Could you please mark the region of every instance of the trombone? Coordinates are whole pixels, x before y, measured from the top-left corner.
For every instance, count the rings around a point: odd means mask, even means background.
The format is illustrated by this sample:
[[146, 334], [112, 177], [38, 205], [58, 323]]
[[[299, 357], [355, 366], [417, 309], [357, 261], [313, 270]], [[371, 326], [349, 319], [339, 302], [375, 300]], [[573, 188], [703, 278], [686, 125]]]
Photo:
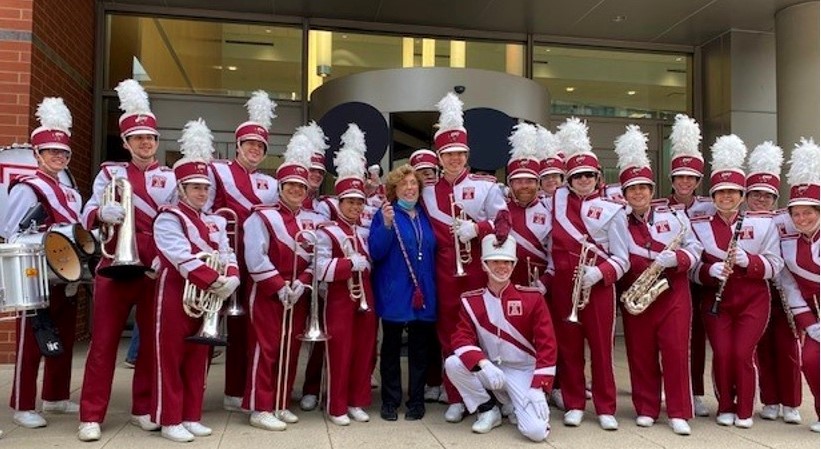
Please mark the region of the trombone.
[[470, 241], [464, 243], [460, 242], [459, 237], [456, 231], [458, 220], [467, 220], [467, 216], [463, 209], [457, 213], [458, 204], [456, 202], [453, 193], [449, 194], [450, 207], [452, 222], [452, 232], [454, 240], [454, 246], [456, 255], [455, 262], [455, 277], [464, 277], [466, 274], [464, 267], [472, 262], [471, 247]]
[[[226, 233], [229, 239], [230, 246], [235, 253], [238, 247], [238, 231], [239, 221], [237, 213], [234, 210], [227, 207], [223, 207], [214, 211], [213, 214], [218, 215], [226, 219]], [[246, 313], [238, 299], [236, 290], [231, 296], [227, 307], [223, 310], [223, 315], [231, 317], [234, 316], [241, 316]]]
[[[370, 310], [366, 299], [362, 275], [362, 272], [353, 272], [347, 283], [351, 299], [355, 302], [359, 301], [359, 311], [364, 312]], [[351, 236], [346, 236], [343, 246], [343, 251], [346, 257], [359, 253], [358, 248], [358, 240], [356, 235]]]

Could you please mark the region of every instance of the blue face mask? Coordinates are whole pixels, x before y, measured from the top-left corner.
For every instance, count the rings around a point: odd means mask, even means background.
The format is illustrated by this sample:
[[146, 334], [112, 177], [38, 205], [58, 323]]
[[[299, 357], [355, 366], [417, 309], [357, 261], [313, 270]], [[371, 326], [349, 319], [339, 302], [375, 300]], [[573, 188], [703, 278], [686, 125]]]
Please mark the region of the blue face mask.
[[417, 202], [417, 201], [413, 200], [413, 201], [400, 198], [398, 198], [397, 201], [398, 206], [407, 211], [413, 210]]

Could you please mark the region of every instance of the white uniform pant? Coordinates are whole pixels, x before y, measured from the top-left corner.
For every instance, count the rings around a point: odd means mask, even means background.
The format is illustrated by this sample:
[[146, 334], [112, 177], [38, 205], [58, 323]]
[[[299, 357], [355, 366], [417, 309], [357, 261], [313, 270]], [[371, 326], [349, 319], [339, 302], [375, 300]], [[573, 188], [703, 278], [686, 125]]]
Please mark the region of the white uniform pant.
[[[499, 367], [505, 375], [505, 385], [502, 390], [493, 391], [495, 397], [503, 404], [512, 403], [518, 423], [517, 427], [524, 436], [534, 441], [542, 441], [546, 439], [549, 433], [549, 409], [547, 419], [543, 420], [537, 416], [532, 406], [527, 404], [526, 394], [530, 388], [534, 369], [520, 369], [503, 365]], [[458, 356], [452, 355], [445, 360], [445, 371], [461, 395], [469, 412], [474, 413], [480, 405], [490, 400], [489, 387], [483, 384], [481, 378], [466, 368]]]

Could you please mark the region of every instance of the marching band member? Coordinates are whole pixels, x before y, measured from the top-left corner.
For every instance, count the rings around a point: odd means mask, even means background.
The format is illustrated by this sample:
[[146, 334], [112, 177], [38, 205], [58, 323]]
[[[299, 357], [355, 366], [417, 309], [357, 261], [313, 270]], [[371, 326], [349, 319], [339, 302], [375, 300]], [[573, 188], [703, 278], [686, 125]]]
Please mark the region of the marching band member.
[[321, 199], [319, 192], [326, 174], [325, 157], [325, 153], [328, 148], [327, 139], [322, 129], [316, 122], [313, 121], [306, 125], [298, 127], [295, 134], [301, 134], [308, 138], [311, 144], [312, 152], [309, 168], [308, 183], [309, 181], [308, 195], [305, 200], [303, 207], [308, 210], [316, 211], [316, 208]]
[[295, 377], [300, 342], [296, 337], [302, 334], [305, 327], [309, 301], [305, 297], [313, 276], [311, 262], [313, 256], [302, 247], [302, 243], [314, 244], [301, 231], [314, 231], [324, 218], [302, 207], [308, 194], [312, 144], [306, 135], [294, 134], [284, 155], [285, 161], [278, 169], [276, 175], [279, 187], [279, 202], [272, 206], [257, 206], [243, 225], [244, 236], [245, 262], [253, 283], [249, 303], [250, 330], [249, 335], [250, 363], [243, 408], [251, 410], [250, 425], [268, 430], [284, 430], [287, 423], [296, 423], [299, 418], [287, 408]]
[[[625, 287], [622, 297], [624, 331], [633, 403], [637, 415], [636, 424], [641, 427], [651, 427], [660, 415], [663, 383], [669, 425], [676, 434], [689, 435], [691, 430], [687, 421], [692, 418], [693, 409], [689, 375], [689, 334], [692, 315], [688, 271], [700, 257], [702, 249], [690, 230], [690, 223], [684, 211], [651, 204], [655, 186], [654, 177], [646, 152], [647, 138], [636, 125], [629, 125], [626, 132], [615, 140], [615, 150], [618, 156], [619, 179], [631, 212], [627, 217], [630, 269], [621, 280]], [[664, 292], [652, 291], [660, 278], [670, 287]]]
[[436, 153], [427, 149], [421, 148], [411, 154], [408, 162], [414, 170], [414, 171], [419, 172], [425, 185], [433, 185], [439, 180], [438, 167], [438, 159]]
[[[105, 162], [93, 182], [93, 194], [83, 210], [82, 218], [84, 226], [89, 229], [102, 225], [117, 225], [122, 223], [127, 212], [120, 202], [128, 200], [133, 204], [135, 231], [139, 260], [144, 267], [151, 267], [157, 251], [153, 238], [152, 224], [160, 206], [174, 204], [176, 183], [173, 171], [157, 162], [156, 155], [159, 143], [156, 118], [150, 111], [148, 96], [135, 80], [124, 80], [117, 87], [122, 113], [119, 123], [123, 145], [131, 154], [131, 161], [126, 163]], [[145, 335], [153, 335], [153, 297], [155, 281], [147, 276], [140, 276], [134, 279], [114, 279], [97, 274], [94, 279], [94, 285], [91, 340], [86, 361], [81, 397], [79, 438], [86, 442], [100, 439], [100, 424], [104, 420], [110, 398], [119, 340], [131, 310], [136, 306], [136, 324]], [[150, 421], [153, 362], [152, 344], [140, 345], [133, 377], [132, 393], [131, 422], [145, 430], [155, 430], [159, 427]], [[119, 177], [129, 181], [133, 191], [132, 198], [104, 203], [104, 192], [109, 184]], [[103, 258], [96, 272], [112, 265], [112, 259]], [[116, 242], [121, 230], [119, 226], [111, 242]], [[115, 253], [115, 247], [112, 243], [109, 253]]]
[[[443, 355], [447, 356], [453, 353], [451, 339], [459, 312], [458, 295], [465, 291], [483, 287], [486, 277], [480, 266], [477, 237], [493, 232], [503, 241], [509, 229], [508, 213], [503, 195], [494, 178], [469, 174], [467, 167], [469, 148], [467, 144], [467, 132], [463, 125], [462, 102], [454, 93], [448, 93], [437, 105], [440, 112], [439, 128], [434, 137], [443, 174], [436, 184], [424, 187], [422, 195], [423, 204], [434, 229], [437, 246], [437, 288], [438, 310], [437, 332]], [[443, 384], [450, 404], [445, 413], [445, 419], [449, 422], [459, 422], [463, 419], [465, 408], [457, 391], [446, 377]], [[467, 252], [466, 245], [471, 242], [470, 261], [462, 260], [465, 278], [454, 277], [454, 269]]]
[[[629, 268], [628, 251], [626, 239], [627, 230], [625, 212], [622, 205], [602, 197], [599, 188], [600, 166], [588, 139], [586, 125], [574, 117], [560, 126], [560, 132], [566, 135], [565, 144], [568, 185], [558, 189], [553, 197], [552, 226], [550, 244], [556, 279], [569, 280], [574, 279], [574, 271], [578, 272], [579, 298], [589, 291], [589, 302], [584, 306], [574, 307], [573, 282], [552, 282], [550, 286], [550, 304], [552, 317], [562, 317], [554, 322], [559, 345], [558, 366], [561, 378], [561, 392], [566, 411], [563, 422], [569, 426], [579, 426], [583, 418], [585, 405], [585, 385], [584, 372], [585, 358], [584, 341], [590, 346], [593, 401], [600, 425], [604, 430], [615, 430], [619, 426], [614, 416], [616, 409], [616, 389], [613, 368], [613, 347], [615, 316], [615, 284]], [[578, 323], [568, 322], [567, 318], [575, 310], [578, 314]], [[583, 248], [587, 248], [591, 261], [582, 261]]]
[[743, 215], [739, 214], [745, 186], [745, 175], [741, 168], [747, 152], [743, 142], [736, 135], [720, 136], [711, 148], [713, 157], [710, 192], [717, 210], [715, 215], [691, 219], [692, 229], [704, 248], [701, 259], [694, 268], [692, 274], [696, 281], [705, 287], [702, 291], [701, 313], [713, 353], [713, 376], [718, 405], [717, 423], [722, 426], [751, 427], [756, 387], [754, 360], [755, 348], [763, 333], [769, 316], [770, 294], [767, 280], [775, 277], [784, 265], [778, 246], [778, 233], [769, 212], [748, 212]]
[[366, 181], [366, 191], [367, 199], [366, 204], [378, 210], [385, 201], [385, 186], [381, 181], [380, 176], [381, 170], [381, 166], [377, 164], [374, 164], [368, 167], [368, 178]]
[[[203, 214], [202, 209], [208, 201], [211, 182], [208, 175], [208, 163], [213, 151], [212, 136], [204, 121], [200, 120], [187, 122], [182, 134], [180, 152], [184, 157], [174, 164], [174, 171], [178, 186], [179, 206], [163, 206], [154, 221], [154, 238], [160, 262], [156, 295], [155, 323], [153, 339], [157, 359], [156, 374], [152, 395], [154, 421], [162, 426], [161, 436], [175, 442], [188, 442], [198, 437], [211, 435], [212, 429], [200, 424], [210, 346], [187, 341], [201, 326], [208, 308], [215, 308], [218, 314], [223, 301], [229, 297], [240, 284], [236, 258], [230, 246], [226, 232], [227, 221], [221, 216]], [[194, 304], [192, 296], [201, 292], [212, 295], [219, 302], [215, 304]], [[218, 258], [218, 268], [211, 267], [199, 255], [205, 253]], [[190, 283], [194, 288], [192, 293], [184, 287]], [[197, 319], [188, 309], [203, 315]]]
[[[71, 366], [75, 336], [76, 307], [76, 284], [72, 289], [64, 284], [50, 284], [49, 289], [49, 305], [47, 311], [38, 311], [37, 317], [23, 315], [16, 320], [16, 356], [10, 406], [14, 410], [13, 423], [28, 428], [46, 427], [47, 422], [35, 409], [38, 372], [43, 355], [35, 335], [40, 314], [45, 313], [52, 318], [62, 344], [62, 354], [45, 358], [42, 394], [44, 411], [56, 413], [77, 413], [79, 405], [70, 400]], [[23, 223], [31, 206], [39, 204], [45, 209], [47, 216], [44, 225], [78, 223], [82, 206], [82, 198], [77, 190], [60, 182], [57, 175], [69, 165], [71, 155], [70, 140], [71, 114], [61, 98], [46, 98], [38, 105], [36, 116], [42, 124], [31, 133], [31, 141], [38, 167], [35, 173], [12, 180], [9, 189], [8, 208], [2, 236], [8, 240], [24, 228], [28, 228], [29, 223]]]
[[562, 185], [565, 175], [565, 168], [563, 158], [564, 154], [560, 153], [560, 142], [559, 138], [541, 125], [537, 125], [538, 145], [544, 154], [543, 158], [540, 163], [539, 178], [539, 183], [541, 190], [540, 194], [544, 197], [552, 197], [556, 190]]
[[[791, 323], [784, 311], [789, 309], [781, 294], [771, 283], [770, 288], [771, 304], [768, 324], [756, 350], [759, 396], [763, 406], [760, 415], [763, 419], [774, 420], [783, 415], [784, 422], [796, 424], [802, 422], [798, 408], [801, 403], [801, 374], [799, 341]], [[749, 174], [746, 179], [746, 191], [745, 198], [748, 210], [752, 212], [772, 212], [776, 204], [780, 185], [780, 173], [783, 160], [783, 150], [770, 142], [766, 142], [756, 147], [750, 154], [748, 162]], [[792, 226], [788, 213], [785, 209], [773, 217], [779, 232], [782, 236]]]
[[[240, 124], [235, 130], [236, 148], [236, 158], [232, 161], [213, 161], [209, 175], [212, 185], [209, 191], [209, 201], [204, 210], [213, 211], [222, 208], [228, 208], [237, 213], [237, 221], [235, 225], [236, 241], [239, 247], [234, 249], [244, 281], [238, 296], [246, 312], [250, 281], [245, 268], [243, 257], [241, 225], [250, 214], [252, 207], [264, 204], [275, 204], [278, 199], [277, 180], [257, 169], [265, 158], [268, 147], [269, 131], [276, 106], [265, 91], [260, 90], [253, 93], [246, 105], [249, 115], [249, 120]], [[224, 398], [223, 405], [226, 410], [240, 411], [247, 375], [247, 347], [248, 319], [247, 314], [227, 317], [227, 327], [228, 345], [226, 349]]]
[[357, 125], [349, 124], [348, 129], [341, 137], [342, 145], [336, 154], [334, 161], [338, 176], [334, 186], [339, 209], [339, 219], [333, 224], [321, 227], [317, 234], [317, 279], [328, 283], [325, 312], [328, 334], [333, 337], [326, 342], [328, 367], [327, 376], [327, 403], [326, 410], [332, 423], [342, 426], [350, 425], [350, 418], [358, 422], [367, 422], [370, 418], [363, 409], [371, 404], [370, 380], [372, 355], [368, 349], [376, 344], [377, 323], [374, 309], [374, 300], [370, 279], [371, 267], [367, 242], [368, 228], [358, 225], [360, 215], [365, 204], [365, 182], [362, 176], [365, 171], [364, 161], [365, 143], [364, 135]]
[[819, 411], [819, 267], [819, 193], [821, 182], [821, 149], [811, 140], [802, 139], [793, 151], [786, 179], [791, 187], [788, 209], [795, 232], [781, 236], [781, 249], [785, 264], [785, 269], [781, 271], [778, 280], [782, 291], [788, 302], [796, 329], [805, 333], [801, 354], [802, 358], [802, 370], [814, 398], [816, 419], [809, 428], [817, 434], [821, 429], [821, 424], [818, 419]]
[[495, 236], [489, 235], [482, 240], [482, 265], [488, 276], [487, 287], [462, 294], [460, 316], [453, 338], [454, 353], [445, 360], [446, 372], [460, 393], [470, 412], [479, 411], [478, 417], [471, 429], [477, 433], [487, 433], [501, 424], [501, 414], [496, 402], [512, 403], [518, 429], [528, 439], [538, 442], [545, 440], [549, 434], [549, 412], [545, 392], [550, 390], [556, 368], [556, 342], [550, 317], [543, 296], [537, 289], [512, 284], [511, 276], [517, 261], [516, 241], [510, 235], [501, 246], [497, 246]]
[[[654, 205], [674, 207], [683, 206], [689, 219], [714, 214], [715, 208], [710, 198], [697, 195], [696, 192], [701, 183], [704, 169], [704, 162], [699, 146], [702, 139], [700, 128], [696, 121], [683, 114], [677, 114], [670, 137], [671, 147], [671, 161], [670, 174], [673, 192], [669, 197], [653, 201]], [[706, 334], [700, 310], [701, 309], [702, 287], [694, 282], [690, 286], [694, 314], [691, 327], [690, 348], [690, 367], [694, 410], [695, 416], [709, 416], [709, 410], [703, 401], [704, 391], [704, 378], [706, 351]]]

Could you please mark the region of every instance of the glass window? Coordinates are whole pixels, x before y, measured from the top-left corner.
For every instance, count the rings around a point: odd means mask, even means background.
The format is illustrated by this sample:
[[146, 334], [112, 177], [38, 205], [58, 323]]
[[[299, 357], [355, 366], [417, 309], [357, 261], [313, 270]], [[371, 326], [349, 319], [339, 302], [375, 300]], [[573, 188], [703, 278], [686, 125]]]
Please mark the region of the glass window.
[[302, 30], [295, 28], [250, 24], [225, 23], [191, 20], [109, 15], [107, 19], [107, 55], [106, 88], [112, 89], [121, 79], [134, 78], [141, 82], [148, 91], [248, 97], [253, 90], [264, 89], [274, 98], [282, 100], [300, 100], [302, 73]]
[[692, 58], [684, 54], [677, 54], [579, 48], [558, 46], [536, 46], [533, 51], [533, 79], [547, 88], [550, 95], [552, 114], [666, 119], [672, 120], [676, 113], [689, 111], [691, 106], [691, 86]]

